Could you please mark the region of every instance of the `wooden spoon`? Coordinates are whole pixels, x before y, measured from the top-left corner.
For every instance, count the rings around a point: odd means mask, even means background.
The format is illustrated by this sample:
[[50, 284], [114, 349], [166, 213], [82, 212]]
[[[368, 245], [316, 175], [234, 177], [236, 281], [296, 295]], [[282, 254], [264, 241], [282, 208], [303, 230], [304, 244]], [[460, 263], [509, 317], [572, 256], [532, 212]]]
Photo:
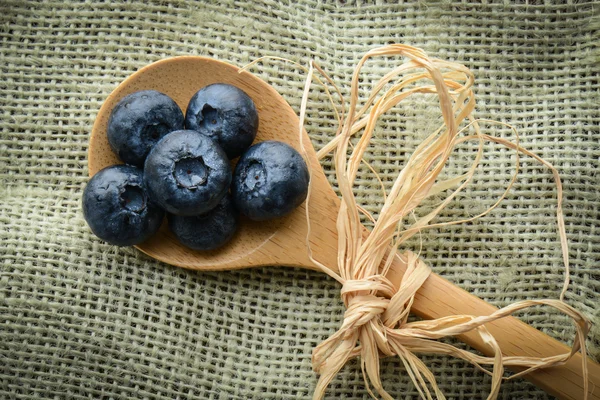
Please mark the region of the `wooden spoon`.
[[[139, 90], [152, 89], [165, 93], [175, 100], [183, 111], [194, 93], [203, 86], [219, 82], [232, 84], [244, 90], [254, 101], [259, 113], [260, 123], [257, 141], [273, 139], [283, 141], [299, 149], [298, 117], [286, 101], [267, 83], [250, 73], [239, 73], [238, 67], [205, 57], [184, 56], [162, 60], [143, 68], [128, 78], [112, 92], [98, 113], [90, 140], [88, 165], [90, 177], [104, 167], [120, 163], [107, 142], [106, 129], [111, 110], [122, 97]], [[201, 253], [184, 248], [168, 230], [165, 223], [155, 237], [136, 247], [150, 256], [169, 264], [194, 270], [224, 270], [263, 266], [293, 266], [318, 270], [308, 258], [305, 242], [307, 228], [304, 205], [285, 218], [270, 223], [256, 223], [244, 220], [238, 233], [228, 245], [216, 251]], [[312, 193], [310, 201], [311, 233], [310, 240], [314, 257], [337, 273], [337, 243], [336, 220], [339, 200], [329, 184], [312, 148], [307, 133], [303, 132], [305, 144], [309, 149], [312, 167]], [[498, 309], [433, 273], [418, 292], [411, 310], [418, 316], [429, 319], [458, 314], [489, 315]], [[497, 340], [505, 356], [522, 356], [545, 357], [568, 352], [568, 347], [517, 319], [510, 317], [486, 325]], [[539, 370], [526, 375], [528, 379], [549, 393], [563, 399], [579, 400], [583, 398], [582, 361], [579, 352], [563, 366]], [[589, 369], [591, 400], [600, 398], [600, 366], [590, 360]], [[491, 350], [476, 334], [465, 334], [458, 338], [487, 355], [492, 355]], [[387, 277], [398, 286], [406, 267], [397, 261]]]

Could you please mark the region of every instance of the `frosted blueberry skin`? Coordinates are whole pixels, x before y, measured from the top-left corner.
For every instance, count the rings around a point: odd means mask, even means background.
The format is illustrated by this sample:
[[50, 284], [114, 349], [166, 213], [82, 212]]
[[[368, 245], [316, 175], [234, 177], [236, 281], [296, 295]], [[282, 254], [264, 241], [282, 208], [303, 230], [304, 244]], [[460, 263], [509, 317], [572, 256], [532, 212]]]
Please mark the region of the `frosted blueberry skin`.
[[230, 195], [225, 195], [216, 207], [204, 214], [196, 216], [185, 216], [169, 215], [168, 218], [169, 227], [178, 240], [185, 246], [194, 250], [203, 251], [216, 249], [227, 243], [233, 236], [238, 228], [239, 217], [238, 212], [233, 205]]
[[111, 147], [121, 160], [128, 164], [143, 167], [145, 159], [153, 146], [163, 137], [170, 132], [183, 129], [184, 123], [183, 113], [175, 101], [166, 95], [154, 90], [146, 90], [133, 93], [122, 98], [112, 111], [109, 120], [107, 130], [107, 136]]
[[253, 101], [244, 91], [232, 85], [219, 83], [207, 86], [201, 89], [193, 96], [188, 105], [185, 118], [185, 127], [207, 135], [217, 141], [230, 159], [240, 156], [252, 143], [255, 139], [259, 123], [258, 114]]
[[197, 132], [189, 130], [180, 130], [168, 134], [153, 147], [146, 160], [144, 168], [144, 183], [150, 197], [169, 213], [184, 216], [198, 215], [206, 212], [215, 207], [228, 191], [231, 181], [231, 168], [227, 156], [217, 143], [210, 138]]
[[302, 157], [295, 149], [284, 143], [276, 141], [264, 141], [253, 146], [241, 156], [235, 170], [232, 185], [232, 196], [237, 209], [252, 220], [261, 221], [282, 217], [290, 213], [306, 199], [308, 190], [309, 176], [308, 169]]
[[122, 165], [114, 165], [101, 170], [91, 178], [84, 190], [82, 199], [83, 215], [93, 233], [101, 239], [111, 244], [119, 246], [129, 246], [141, 243], [156, 233], [161, 225], [165, 212], [156, 204], [150, 200], [143, 186], [142, 170], [132, 166]]

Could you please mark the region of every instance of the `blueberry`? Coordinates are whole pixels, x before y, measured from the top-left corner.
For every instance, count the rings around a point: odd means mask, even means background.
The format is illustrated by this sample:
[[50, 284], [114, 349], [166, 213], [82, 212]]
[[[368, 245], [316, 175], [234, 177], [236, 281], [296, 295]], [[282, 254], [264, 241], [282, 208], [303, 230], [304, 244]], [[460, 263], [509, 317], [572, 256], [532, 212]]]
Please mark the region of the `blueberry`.
[[235, 206], [244, 214], [253, 220], [260, 221], [281, 217], [288, 214], [303, 202], [307, 196], [309, 177], [307, 166], [299, 153], [287, 144], [276, 141], [264, 141], [253, 146], [242, 155], [235, 169], [232, 186], [232, 193]]
[[107, 134], [110, 145], [119, 158], [126, 163], [137, 166], [142, 167], [145, 159], [152, 147], [166, 134], [173, 131], [183, 129], [184, 118], [181, 110], [175, 102], [165, 94], [152, 90], [144, 90], [128, 95], [121, 99], [112, 111], [108, 123]]
[[215, 208], [208, 212], [197, 216], [184, 216], [168, 215], [168, 221], [170, 229], [182, 244], [192, 249], [202, 251], [215, 249], [227, 243], [234, 235], [238, 227], [238, 212], [234, 207], [230, 195], [226, 195]]
[[189, 130], [180, 130], [169, 134], [156, 144], [146, 159], [144, 170], [144, 181], [150, 197], [168, 212], [177, 215], [196, 215], [204, 213], [215, 207], [228, 191], [231, 181], [231, 168], [226, 155], [216, 142], [210, 138], [197, 132]]
[[83, 213], [86, 221], [95, 235], [105, 241], [118, 246], [128, 246], [140, 243], [152, 236], [159, 228], [164, 216], [164, 211], [149, 199], [143, 187], [142, 170], [132, 166], [122, 165], [115, 165], [101, 170], [90, 179], [83, 193]]
[[242, 90], [234, 86], [226, 84], [212, 84], [201, 89], [193, 96], [188, 105], [185, 118], [186, 129], [191, 129], [210, 136], [218, 142], [230, 159], [240, 156], [254, 141], [258, 128], [258, 115], [252, 99]]

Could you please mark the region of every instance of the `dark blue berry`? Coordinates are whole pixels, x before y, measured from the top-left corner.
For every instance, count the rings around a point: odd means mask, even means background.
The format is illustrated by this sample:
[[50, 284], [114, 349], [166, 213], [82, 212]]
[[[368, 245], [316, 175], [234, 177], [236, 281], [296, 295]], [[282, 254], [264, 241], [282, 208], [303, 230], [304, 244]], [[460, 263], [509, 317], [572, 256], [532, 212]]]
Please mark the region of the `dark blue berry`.
[[122, 161], [129, 164], [142, 167], [145, 159], [152, 147], [164, 136], [170, 132], [183, 129], [184, 117], [180, 108], [171, 98], [164, 94], [154, 90], [146, 90], [133, 93], [122, 98], [112, 111], [109, 120], [107, 131], [107, 137], [112, 148]]
[[171, 214], [182, 215], [198, 215], [206, 212], [215, 207], [228, 191], [231, 181], [231, 168], [226, 155], [216, 142], [210, 138], [197, 132], [189, 130], [179, 130], [166, 135], [151, 151], [146, 160], [144, 170], [144, 181], [150, 197]]
[[253, 220], [260, 221], [281, 217], [288, 214], [303, 202], [307, 196], [309, 177], [308, 169], [302, 157], [295, 149], [284, 143], [276, 141], [266, 141], [254, 145], [241, 156], [235, 170], [232, 186], [232, 193], [235, 206], [244, 214]]
[[142, 170], [132, 166], [116, 165], [104, 169], [95, 174], [88, 183], [83, 194], [83, 215], [93, 233], [101, 239], [112, 244], [120, 246], [127, 246], [141, 243], [153, 235], [159, 228], [164, 216], [164, 211], [157, 205], [150, 200], [143, 186]]
[[234, 86], [226, 84], [212, 84], [201, 89], [193, 96], [188, 105], [185, 118], [186, 129], [195, 130], [211, 137], [217, 141], [230, 159], [240, 156], [254, 141], [258, 128], [258, 114], [252, 99], [242, 90]]
[[230, 195], [226, 195], [215, 208], [208, 212], [197, 216], [184, 216], [168, 215], [168, 221], [170, 229], [182, 244], [192, 249], [202, 251], [215, 249], [221, 247], [231, 239], [235, 233], [238, 227], [238, 212], [234, 207]]

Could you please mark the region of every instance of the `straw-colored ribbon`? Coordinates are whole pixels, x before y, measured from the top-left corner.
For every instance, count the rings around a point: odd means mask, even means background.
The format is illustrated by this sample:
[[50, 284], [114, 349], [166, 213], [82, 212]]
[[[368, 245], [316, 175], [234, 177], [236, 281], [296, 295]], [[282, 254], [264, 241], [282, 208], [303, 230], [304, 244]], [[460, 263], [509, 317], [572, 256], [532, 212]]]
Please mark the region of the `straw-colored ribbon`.
[[[492, 376], [491, 391], [487, 399], [496, 399], [502, 380], [505, 365], [527, 368], [513, 377], [520, 376], [534, 370], [562, 364], [578, 351], [582, 352], [585, 400], [588, 392], [585, 340], [591, 324], [586, 317], [563, 301], [569, 282], [569, 265], [567, 242], [562, 210], [562, 188], [557, 170], [544, 160], [520, 146], [516, 132], [510, 125], [492, 121], [483, 122], [500, 124], [512, 129], [516, 137], [515, 143], [481, 133], [481, 121], [474, 118], [475, 97], [472, 90], [474, 77], [470, 70], [461, 64], [430, 58], [420, 49], [404, 45], [394, 44], [371, 50], [361, 59], [353, 74], [348, 112], [341, 101], [341, 111], [336, 110], [340, 125], [335, 138], [317, 154], [321, 158], [332, 152], [341, 201], [337, 222], [339, 275], [313, 259], [316, 265], [342, 284], [342, 298], [346, 306], [343, 322], [338, 331], [314, 349], [312, 360], [314, 368], [320, 375], [313, 399], [321, 399], [331, 381], [349, 359], [360, 356], [361, 365], [369, 393], [375, 398], [371, 385], [383, 399], [393, 399], [382, 387], [378, 360], [383, 356], [398, 356], [423, 399], [444, 398], [432, 373], [415, 354], [422, 353], [450, 355], [468, 361]], [[416, 293], [432, 271], [415, 253], [404, 251], [401, 256], [397, 251], [410, 237], [426, 229], [470, 221], [487, 214], [501, 202], [516, 179], [520, 153], [532, 157], [551, 169], [556, 182], [558, 202], [557, 209], [558, 230], [566, 273], [560, 299], [521, 301], [500, 309], [488, 316], [455, 315], [428, 321], [406, 322]], [[357, 203], [353, 190], [359, 167], [367, 150], [378, 118], [410, 96], [418, 93], [437, 94], [444, 122], [440, 128], [421, 142], [397, 177], [389, 193], [383, 193], [385, 201], [376, 219]], [[571, 352], [546, 358], [520, 357], [504, 357], [496, 341], [484, 325], [536, 305], [552, 306], [574, 320], [577, 332]], [[516, 171], [503, 194], [493, 206], [481, 214], [465, 220], [434, 224], [430, 223], [470, 181], [482, 156], [485, 141], [496, 142], [516, 151]], [[401, 56], [405, 60], [380, 79], [363, 106], [358, 108], [359, 75], [362, 67], [369, 58], [380, 56]], [[465, 174], [443, 180], [438, 179], [455, 146], [466, 141], [478, 141], [478, 150], [473, 163]], [[494, 357], [483, 357], [435, 340], [445, 337], [458, 335], [474, 330], [494, 351]], [[406, 217], [428, 196], [450, 192], [446, 198], [430, 213], [405, 226]], [[300, 115], [300, 132], [302, 132], [309, 92], [315, 69], [332, 85], [332, 80], [312, 61], [308, 71]], [[395, 288], [386, 277], [394, 257], [401, 257], [407, 268], [399, 287]], [[365, 214], [374, 223], [371, 232], [364, 236], [359, 213]], [[358, 135], [358, 141], [352, 146], [351, 138]], [[492, 365], [491, 372], [482, 365]], [[311, 224], [307, 206], [307, 221]]]

